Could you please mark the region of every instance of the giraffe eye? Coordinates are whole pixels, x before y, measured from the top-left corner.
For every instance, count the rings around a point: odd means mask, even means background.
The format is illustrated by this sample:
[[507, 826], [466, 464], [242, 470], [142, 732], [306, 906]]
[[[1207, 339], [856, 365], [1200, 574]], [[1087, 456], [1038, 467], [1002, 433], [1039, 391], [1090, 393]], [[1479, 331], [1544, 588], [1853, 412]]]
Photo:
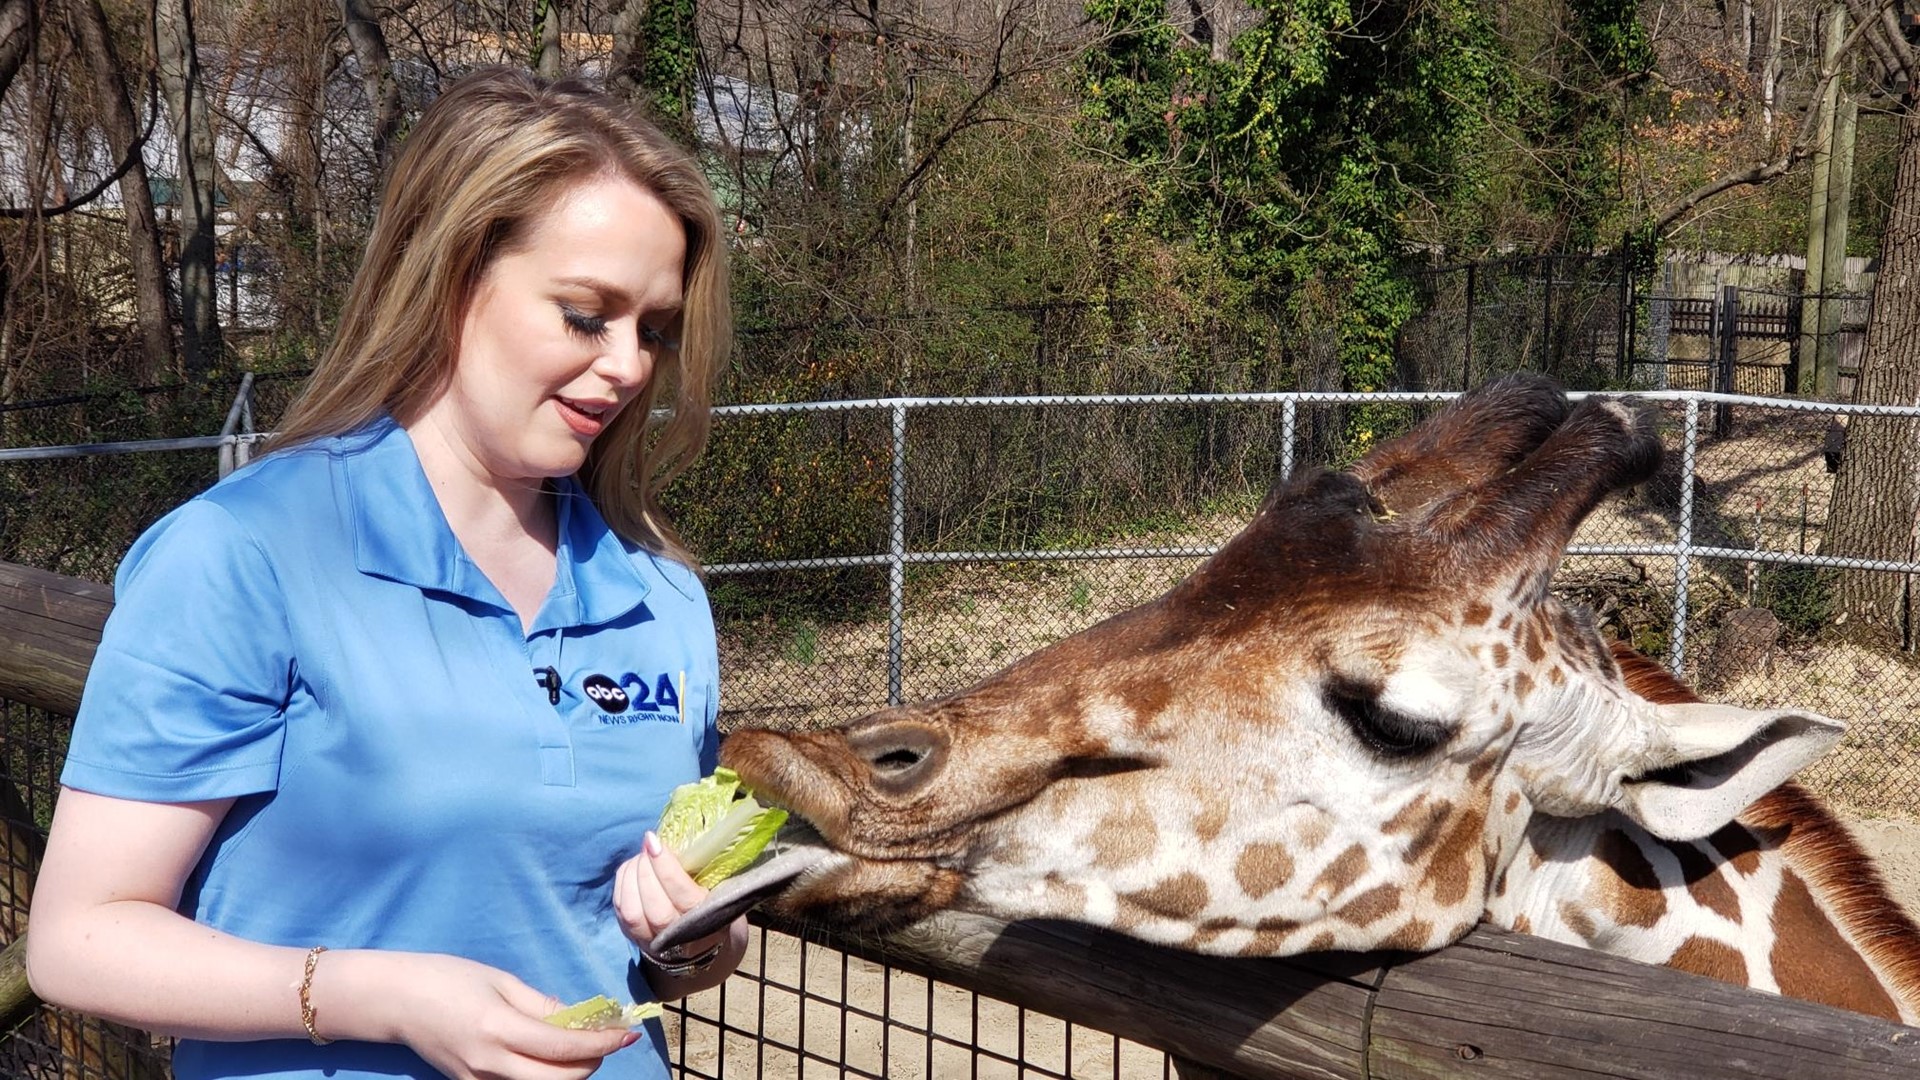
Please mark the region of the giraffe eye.
[[1338, 716], [1365, 747], [1378, 756], [1392, 760], [1404, 760], [1427, 754], [1445, 743], [1452, 733], [1448, 726], [1409, 716], [1381, 705], [1376, 688], [1337, 679], [1322, 691], [1325, 706]]

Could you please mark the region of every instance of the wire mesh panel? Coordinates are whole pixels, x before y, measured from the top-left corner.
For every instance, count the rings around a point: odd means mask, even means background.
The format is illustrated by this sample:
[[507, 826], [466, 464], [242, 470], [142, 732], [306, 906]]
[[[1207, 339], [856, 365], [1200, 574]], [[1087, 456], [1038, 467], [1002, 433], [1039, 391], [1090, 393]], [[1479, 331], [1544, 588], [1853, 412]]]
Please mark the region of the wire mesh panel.
[[1109, 1034], [842, 953], [823, 944], [756, 925], [741, 970], [723, 986], [668, 1006], [664, 1024], [670, 1058], [681, 1076], [703, 1080], [763, 1080], [844, 1076], [910, 1080], [943, 1080], [947, 1078], [1114, 1078], [1118, 1080], [1166, 1080], [1174, 1075], [1168, 1055]]
[[[9, 943], [26, 930], [29, 898], [51, 816], [71, 728], [70, 718], [0, 699], [0, 827], [6, 832], [5, 895], [0, 898], [0, 930]], [[167, 1074], [170, 1041], [66, 1011], [43, 1006], [20, 1028], [0, 1041], [0, 1076], [22, 1080], [162, 1080]]]

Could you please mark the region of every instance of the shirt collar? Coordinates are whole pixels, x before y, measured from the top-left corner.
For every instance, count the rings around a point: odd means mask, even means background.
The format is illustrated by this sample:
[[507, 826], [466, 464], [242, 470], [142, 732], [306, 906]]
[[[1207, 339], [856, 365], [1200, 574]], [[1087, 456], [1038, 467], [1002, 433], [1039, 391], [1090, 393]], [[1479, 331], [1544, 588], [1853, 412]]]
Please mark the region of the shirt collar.
[[[362, 572], [428, 590], [449, 593], [511, 610], [500, 592], [463, 550], [443, 515], [408, 433], [386, 415], [337, 441], [353, 520], [356, 567]], [[653, 556], [632, 548], [612, 531], [582, 488], [569, 476], [554, 481], [558, 534], [556, 581], [530, 628], [532, 632], [567, 626], [603, 625], [625, 615], [641, 604], [651, 587], [638, 562]]]

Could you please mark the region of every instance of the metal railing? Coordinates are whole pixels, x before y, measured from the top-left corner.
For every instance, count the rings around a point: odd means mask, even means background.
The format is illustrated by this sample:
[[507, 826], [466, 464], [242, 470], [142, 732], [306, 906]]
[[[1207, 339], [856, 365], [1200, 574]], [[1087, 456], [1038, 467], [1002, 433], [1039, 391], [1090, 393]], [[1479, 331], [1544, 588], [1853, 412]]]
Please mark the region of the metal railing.
[[[915, 565], [1031, 561], [1091, 561], [1121, 559], [1205, 557], [1218, 545], [1076, 548], [1029, 551], [941, 551], [911, 549], [907, 536], [909, 416], [937, 410], [1177, 406], [1266, 405], [1281, 409], [1279, 478], [1288, 478], [1296, 468], [1298, 419], [1301, 406], [1434, 404], [1460, 396], [1453, 392], [1319, 393], [1268, 393], [884, 398], [839, 401], [727, 405], [714, 408], [715, 420], [782, 414], [876, 411], [890, 417], [891, 453], [886, 551], [863, 555], [776, 559], [720, 563], [705, 568], [714, 576], [776, 571], [885, 566], [888, 577], [887, 704], [900, 704], [903, 684], [906, 569]], [[1920, 572], [1920, 562], [1859, 559], [1694, 543], [1694, 487], [1702, 405], [1826, 414], [1920, 418], [1920, 406], [1859, 405], [1692, 391], [1658, 390], [1599, 395], [1676, 404], [1684, 408], [1677, 527], [1672, 543], [1575, 544], [1567, 554], [1666, 557], [1676, 559], [1669, 666], [1680, 672], [1687, 657], [1690, 576], [1696, 559], [1724, 559], [1909, 574]], [[242, 380], [220, 436], [0, 449], [0, 463], [139, 453], [217, 450], [221, 477], [250, 460], [254, 448], [272, 435], [253, 431], [251, 375]], [[1576, 392], [1567, 396], [1575, 400], [1594, 395]]]

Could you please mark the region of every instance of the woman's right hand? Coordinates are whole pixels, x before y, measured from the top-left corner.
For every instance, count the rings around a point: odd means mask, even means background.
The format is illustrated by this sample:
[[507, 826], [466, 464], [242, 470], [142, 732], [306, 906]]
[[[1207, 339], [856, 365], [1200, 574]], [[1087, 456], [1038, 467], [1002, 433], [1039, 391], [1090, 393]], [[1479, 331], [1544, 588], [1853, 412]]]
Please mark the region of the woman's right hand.
[[[451, 1080], [582, 1080], [597, 1069], [604, 1057], [635, 1042], [641, 1035], [627, 1030], [570, 1030], [547, 1023], [542, 1019], [565, 1004], [526, 985], [513, 975], [477, 962], [449, 955], [345, 951], [324, 953], [317, 965], [312, 993], [317, 1029], [323, 1038], [337, 1032], [349, 1038], [353, 1029], [389, 1023], [386, 1039], [404, 1043]], [[384, 1017], [351, 1014], [377, 1008]], [[342, 1024], [330, 1031], [329, 1010]]]

